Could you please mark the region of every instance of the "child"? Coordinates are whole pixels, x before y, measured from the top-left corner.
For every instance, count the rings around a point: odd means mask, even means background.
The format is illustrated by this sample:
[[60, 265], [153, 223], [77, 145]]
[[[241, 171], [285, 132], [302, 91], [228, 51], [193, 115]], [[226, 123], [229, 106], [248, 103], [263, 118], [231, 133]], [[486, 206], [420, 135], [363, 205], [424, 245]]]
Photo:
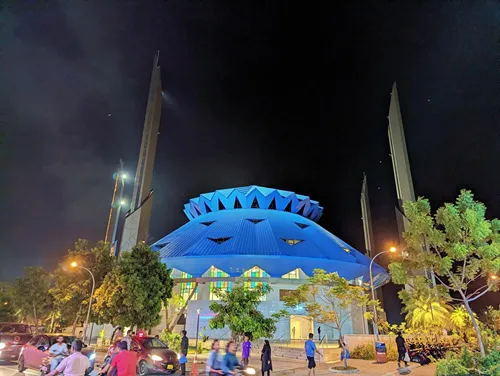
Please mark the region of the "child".
[[251, 348], [251, 343], [248, 336], [246, 335], [245, 334], [244, 341], [242, 344], [242, 363], [244, 367], [247, 367], [249, 363], [249, 360]]

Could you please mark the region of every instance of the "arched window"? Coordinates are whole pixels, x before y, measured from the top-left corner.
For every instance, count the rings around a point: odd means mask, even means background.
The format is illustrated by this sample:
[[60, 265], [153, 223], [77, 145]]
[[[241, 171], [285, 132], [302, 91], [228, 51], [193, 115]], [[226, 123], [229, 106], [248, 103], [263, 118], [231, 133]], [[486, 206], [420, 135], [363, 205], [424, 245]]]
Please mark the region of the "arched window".
[[[220, 289], [224, 291], [231, 291], [231, 282], [227, 281], [214, 281], [210, 283], [209, 287], [210, 291], [210, 300], [218, 300], [218, 298], [214, 292], [215, 288]], [[213, 278], [228, 278], [229, 276], [230, 275], [217, 268], [213, 266], [210, 269], [210, 277]]]
[[[186, 301], [188, 300], [195, 285], [195, 283], [190, 281], [188, 282], [184, 282], [180, 283], [180, 288], [179, 295]], [[188, 279], [192, 278], [192, 275], [188, 274], [189, 273], [182, 272], [181, 274], [181, 278], [184, 279]], [[192, 300], [197, 300], [198, 288], [197, 286], [196, 289], [191, 299]]]

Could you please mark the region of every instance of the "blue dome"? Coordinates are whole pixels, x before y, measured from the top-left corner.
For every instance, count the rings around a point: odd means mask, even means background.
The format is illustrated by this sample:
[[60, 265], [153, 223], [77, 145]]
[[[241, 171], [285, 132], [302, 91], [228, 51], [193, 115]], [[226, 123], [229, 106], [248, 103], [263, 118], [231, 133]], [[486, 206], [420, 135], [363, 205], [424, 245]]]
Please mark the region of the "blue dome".
[[[323, 209], [315, 202], [306, 197], [287, 192], [253, 186], [218, 191], [202, 195], [185, 206], [185, 213], [192, 220], [152, 245], [153, 250], [160, 252], [161, 259], [168, 267], [183, 271], [195, 277], [201, 277], [212, 265], [233, 277], [240, 277], [245, 271], [257, 266], [273, 278], [279, 278], [299, 267], [306, 275], [312, 275], [315, 268], [320, 268], [330, 272], [336, 272], [342, 277], [352, 280], [361, 277], [365, 283], [369, 281], [369, 267], [370, 259], [307, 217], [318, 219]], [[383, 268], [374, 263], [373, 270], [376, 286], [385, 282], [390, 278]], [[307, 201], [307, 209], [300, 202]], [[210, 210], [203, 212], [205, 204]], [[233, 205], [237, 196], [239, 204]], [[260, 206], [255, 207], [255, 198]]]

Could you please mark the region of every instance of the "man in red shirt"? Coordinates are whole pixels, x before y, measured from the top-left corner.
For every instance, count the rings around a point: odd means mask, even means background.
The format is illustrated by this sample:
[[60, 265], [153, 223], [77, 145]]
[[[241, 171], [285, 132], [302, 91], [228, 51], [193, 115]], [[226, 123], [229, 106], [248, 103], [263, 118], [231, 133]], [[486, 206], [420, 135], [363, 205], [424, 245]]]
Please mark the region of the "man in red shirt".
[[122, 341], [117, 344], [119, 352], [112, 361], [111, 366], [109, 370], [109, 374], [112, 374], [113, 369], [116, 367], [118, 376], [136, 376], [137, 364], [137, 353], [133, 351], [128, 351], [128, 345], [126, 341]]

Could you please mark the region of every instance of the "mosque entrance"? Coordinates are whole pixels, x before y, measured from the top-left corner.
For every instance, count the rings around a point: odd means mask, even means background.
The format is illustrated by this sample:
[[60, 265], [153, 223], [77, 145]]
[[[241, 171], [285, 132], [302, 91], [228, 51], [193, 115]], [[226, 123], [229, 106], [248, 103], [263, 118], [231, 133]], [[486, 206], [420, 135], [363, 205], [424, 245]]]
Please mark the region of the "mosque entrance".
[[314, 326], [313, 319], [308, 316], [290, 315], [290, 340], [304, 340], [308, 338], [308, 333], [314, 333]]

